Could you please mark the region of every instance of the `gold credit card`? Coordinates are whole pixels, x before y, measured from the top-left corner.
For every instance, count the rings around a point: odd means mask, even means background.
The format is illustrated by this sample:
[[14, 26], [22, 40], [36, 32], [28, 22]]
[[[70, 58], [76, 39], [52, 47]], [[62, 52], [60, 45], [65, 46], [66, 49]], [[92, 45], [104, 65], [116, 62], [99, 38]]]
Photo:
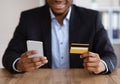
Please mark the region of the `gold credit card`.
[[70, 53], [73, 54], [83, 54], [88, 52], [89, 44], [83, 44], [73, 43], [71, 44]]

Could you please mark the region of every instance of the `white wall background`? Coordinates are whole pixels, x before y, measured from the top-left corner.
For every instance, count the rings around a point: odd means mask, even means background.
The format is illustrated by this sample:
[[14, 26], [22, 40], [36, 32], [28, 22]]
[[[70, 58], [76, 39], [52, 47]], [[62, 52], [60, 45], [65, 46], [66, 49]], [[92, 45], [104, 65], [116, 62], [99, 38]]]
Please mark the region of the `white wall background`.
[[29, 9], [35, 7], [39, 6], [39, 0], [0, 0], [0, 69], [2, 66], [2, 61], [1, 63], [2, 59], [2, 56], [4, 52], [4, 50], [5, 50], [7, 46], [9, 41], [11, 38], [13, 34], [13, 32], [17, 25], [19, 20], [19, 18], [21, 11]]
[[[98, 8], [102, 8], [106, 7], [104, 8], [109, 7], [116, 7], [120, 6], [120, 0], [103, 0], [105, 1], [101, 0], [96, 0], [98, 7]], [[91, 8], [93, 4], [92, 5], [92, 0], [73, 0], [73, 4], [74, 3], [79, 6], [90, 8]], [[39, 0], [40, 2], [40, 6], [44, 5], [45, 0]]]
[[[120, 0], [96, 0], [98, 7], [98, 8], [109, 7], [118, 7], [120, 4], [119, 2]], [[92, 5], [92, 0], [73, 0], [73, 2], [77, 5], [89, 8], [91, 8], [93, 4]]]

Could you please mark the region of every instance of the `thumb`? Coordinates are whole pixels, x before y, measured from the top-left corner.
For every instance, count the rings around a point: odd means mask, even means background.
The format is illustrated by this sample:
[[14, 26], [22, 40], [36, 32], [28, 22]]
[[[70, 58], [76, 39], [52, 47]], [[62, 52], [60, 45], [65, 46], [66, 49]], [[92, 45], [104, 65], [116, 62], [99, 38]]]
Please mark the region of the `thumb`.
[[22, 54], [21, 57], [21, 58], [25, 58], [31, 56], [29, 55], [37, 54], [37, 50], [30, 50], [32, 51], [28, 51]]

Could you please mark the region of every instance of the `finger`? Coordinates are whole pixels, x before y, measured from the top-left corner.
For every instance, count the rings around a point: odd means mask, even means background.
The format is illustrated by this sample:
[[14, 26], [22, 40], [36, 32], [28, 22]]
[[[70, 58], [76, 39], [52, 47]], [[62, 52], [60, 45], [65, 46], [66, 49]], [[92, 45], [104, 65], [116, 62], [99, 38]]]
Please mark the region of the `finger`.
[[48, 62], [48, 60], [46, 60], [42, 62], [38, 62], [34, 63], [37, 70], [39, 68]]
[[99, 62], [95, 63], [83, 63], [83, 66], [86, 67], [92, 67], [96, 68], [99, 67]]
[[24, 66], [25, 70], [26, 68], [35, 67], [35, 63], [25, 63]]
[[37, 62], [36, 61], [35, 66], [38, 66], [42, 64], [41, 62]]
[[28, 68], [32, 67], [36, 68], [36, 67], [44, 65], [42, 62], [34, 62], [36, 63], [31, 63], [25, 67]]
[[80, 58], [93, 57], [99, 58], [99, 55], [96, 53], [91, 52], [87, 52], [87, 53], [81, 55]]
[[37, 69], [42, 66], [45, 65], [40, 62], [35, 62], [37, 63], [32, 63], [24, 65], [24, 71], [28, 71], [29, 70], [30, 72], [31, 68], [33, 70]]
[[42, 66], [47, 63], [48, 63], [48, 61], [46, 57], [41, 57], [39, 58], [37, 57], [32, 59], [34, 63], [36, 68], [38, 68]]
[[101, 73], [100, 72], [98, 68], [90, 67], [86, 67], [85, 69], [90, 72], [93, 72], [95, 74]]
[[42, 57], [41, 60], [42, 64], [44, 64], [48, 63], [48, 61], [46, 57]]
[[31, 58], [31, 61], [34, 62], [40, 62], [41, 60], [41, 58], [39, 57], [38, 57]]
[[48, 60], [42, 60], [41, 63], [44, 64], [48, 63]]
[[32, 60], [29, 58], [22, 58], [20, 59], [22, 63], [32, 63]]
[[95, 68], [93, 67], [85, 67], [86, 70], [94, 72], [92, 71], [95, 71]]
[[28, 51], [22, 54], [21, 58], [24, 58], [34, 54], [37, 54], [37, 51], [35, 50], [31, 50], [33, 51]]
[[42, 65], [36, 66], [36, 69], [38, 69], [44, 65], [45, 64], [40, 64]]
[[37, 69], [35, 68], [37, 67], [31, 67], [29, 68], [28, 68], [24, 71], [29, 72]]
[[42, 62], [37, 63], [39, 62], [35, 63], [36, 67], [36, 69], [37, 69], [44, 65], [45, 64], [40, 63]]
[[101, 60], [95, 57], [87, 57], [82, 61], [87, 62], [99, 62]]
[[80, 58], [85, 58], [90, 56], [88, 51], [87, 53], [80, 55]]
[[34, 57], [36, 58], [31, 58], [32, 62], [33, 62], [35, 67], [38, 68], [42, 66], [47, 63], [48, 63], [48, 61], [46, 57], [42, 57], [38, 58], [40, 57]]
[[43, 60], [47, 60], [47, 57], [43, 56], [44, 57], [40, 57], [41, 62]]
[[32, 62], [37, 62], [42, 61], [48, 59], [45, 57], [33, 57], [35, 58], [31, 58]]
[[35, 63], [36, 62], [40, 62], [44, 64], [48, 62], [47, 58], [45, 57], [37, 57], [30, 59], [33, 60], [31, 61]]

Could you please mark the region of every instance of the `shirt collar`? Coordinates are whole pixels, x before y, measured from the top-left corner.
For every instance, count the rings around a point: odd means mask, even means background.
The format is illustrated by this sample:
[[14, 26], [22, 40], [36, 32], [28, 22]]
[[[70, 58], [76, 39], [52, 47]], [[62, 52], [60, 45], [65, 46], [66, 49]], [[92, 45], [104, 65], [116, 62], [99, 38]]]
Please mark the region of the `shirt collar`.
[[[70, 20], [70, 16], [72, 8], [70, 5], [70, 7], [66, 17], [65, 18], [65, 19]], [[50, 11], [51, 19], [55, 19], [56, 18], [51, 9], [49, 9]]]

